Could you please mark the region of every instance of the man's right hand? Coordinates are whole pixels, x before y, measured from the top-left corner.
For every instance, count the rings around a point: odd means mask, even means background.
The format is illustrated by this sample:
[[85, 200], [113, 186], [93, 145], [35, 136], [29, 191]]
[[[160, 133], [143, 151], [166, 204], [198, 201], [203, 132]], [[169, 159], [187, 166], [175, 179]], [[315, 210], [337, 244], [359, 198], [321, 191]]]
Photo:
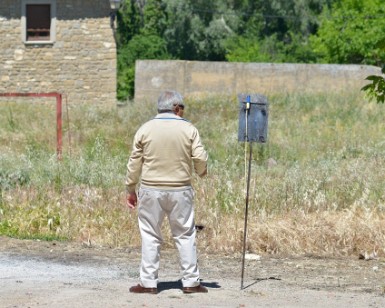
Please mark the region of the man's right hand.
[[137, 196], [135, 192], [133, 193], [127, 193], [126, 202], [127, 206], [131, 209], [135, 209], [137, 205]]

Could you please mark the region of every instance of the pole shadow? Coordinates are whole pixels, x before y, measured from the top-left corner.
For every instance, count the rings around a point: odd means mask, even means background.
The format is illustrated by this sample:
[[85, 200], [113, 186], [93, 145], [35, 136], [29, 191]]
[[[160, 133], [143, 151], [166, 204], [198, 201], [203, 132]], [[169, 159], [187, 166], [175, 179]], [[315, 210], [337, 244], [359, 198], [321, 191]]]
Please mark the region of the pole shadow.
[[282, 280], [281, 278], [273, 277], [270, 277], [266, 278], [256, 278], [255, 281], [246, 286], [242, 286], [244, 287], [240, 289], [243, 290], [252, 286], [258, 283], [259, 282], [267, 280]]

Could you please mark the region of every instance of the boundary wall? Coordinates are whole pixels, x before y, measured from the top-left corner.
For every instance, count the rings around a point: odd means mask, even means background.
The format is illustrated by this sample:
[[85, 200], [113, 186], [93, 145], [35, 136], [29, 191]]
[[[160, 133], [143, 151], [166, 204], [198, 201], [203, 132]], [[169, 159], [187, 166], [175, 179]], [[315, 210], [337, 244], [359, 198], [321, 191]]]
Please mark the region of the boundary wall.
[[236, 95], [240, 93], [257, 93], [265, 95], [276, 93], [305, 92], [315, 93], [328, 92], [355, 92], [359, 93], [362, 86], [369, 83], [365, 78], [371, 74], [381, 75], [381, 68], [373, 66], [359, 65], [311, 64], [245, 63], [211, 62], [170, 60], [138, 60], [136, 64], [135, 85], [135, 99], [156, 101], [161, 92], [168, 89], [178, 91], [186, 97], [192, 97], [208, 95]]

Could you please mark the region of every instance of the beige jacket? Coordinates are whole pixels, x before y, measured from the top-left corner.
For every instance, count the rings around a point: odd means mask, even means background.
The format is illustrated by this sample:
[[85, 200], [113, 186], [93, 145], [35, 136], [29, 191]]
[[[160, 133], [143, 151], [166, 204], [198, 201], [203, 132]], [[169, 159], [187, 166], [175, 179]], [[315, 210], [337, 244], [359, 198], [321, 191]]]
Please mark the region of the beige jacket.
[[142, 125], [135, 135], [134, 139], [133, 148], [127, 166], [126, 184], [128, 193], [134, 192], [141, 175], [141, 185], [158, 189], [176, 189], [182, 187], [191, 185], [191, 181], [193, 169], [200, 176], [204, 175], [207, 170], [207, 162], [208, 156], [201, 142], [198, 131], [191, 123], [172, 113], [161, 113], [151, 120]]

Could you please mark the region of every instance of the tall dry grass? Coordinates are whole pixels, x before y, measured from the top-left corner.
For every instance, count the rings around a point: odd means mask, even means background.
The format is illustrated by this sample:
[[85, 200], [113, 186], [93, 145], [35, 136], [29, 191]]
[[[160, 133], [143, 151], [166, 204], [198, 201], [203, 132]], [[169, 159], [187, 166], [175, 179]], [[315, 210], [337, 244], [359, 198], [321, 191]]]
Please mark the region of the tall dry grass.
[[[279, 254], [350, 255], [366, 251], [375, 251], [380, 255], [385, 253], [385, 170], [384, 107], [366, 101], [358, 94], [339, 94], [302, 95], [294, 94], [269, 96], [269, 131], [267, 145], [254, 144], [250, 188], [247, 246], [249, 252]], [[94, 105], [67, 105], [64, 113], [63, 160], [58, 162], [55, 155], [55, 131], [54, 110], [50, 104], [29, 104], [25, 101], [12, 102], [8, 99], [0, 102], [0, 181], [1, 185], [0, 214], [0, 234], [19, 237], [76, 240], [88, 245], [121, 246], [136, 246], [140, 244], [135, 211], [129, 211], [124, 204], [124, 175], [134, 133], [141, 124], [155, 115], [156, 105], [141, 102], [129, 103], [123, 107]], [[217, 97], [202, 99], [187, 99], [185, 115], [198, 127], [210, 156], [208, 178], [193, 180], [196, 193], [196, 223], [205, 227], [198, 234], [198, 244], [201, 250], [239, 253], [242, 246], [245, 205], [245, 145], [237, 141], [238, 121], [238, 103], [235, 97]], [[165, 247], [173, 244], [166, 222], [164, 228]]]

